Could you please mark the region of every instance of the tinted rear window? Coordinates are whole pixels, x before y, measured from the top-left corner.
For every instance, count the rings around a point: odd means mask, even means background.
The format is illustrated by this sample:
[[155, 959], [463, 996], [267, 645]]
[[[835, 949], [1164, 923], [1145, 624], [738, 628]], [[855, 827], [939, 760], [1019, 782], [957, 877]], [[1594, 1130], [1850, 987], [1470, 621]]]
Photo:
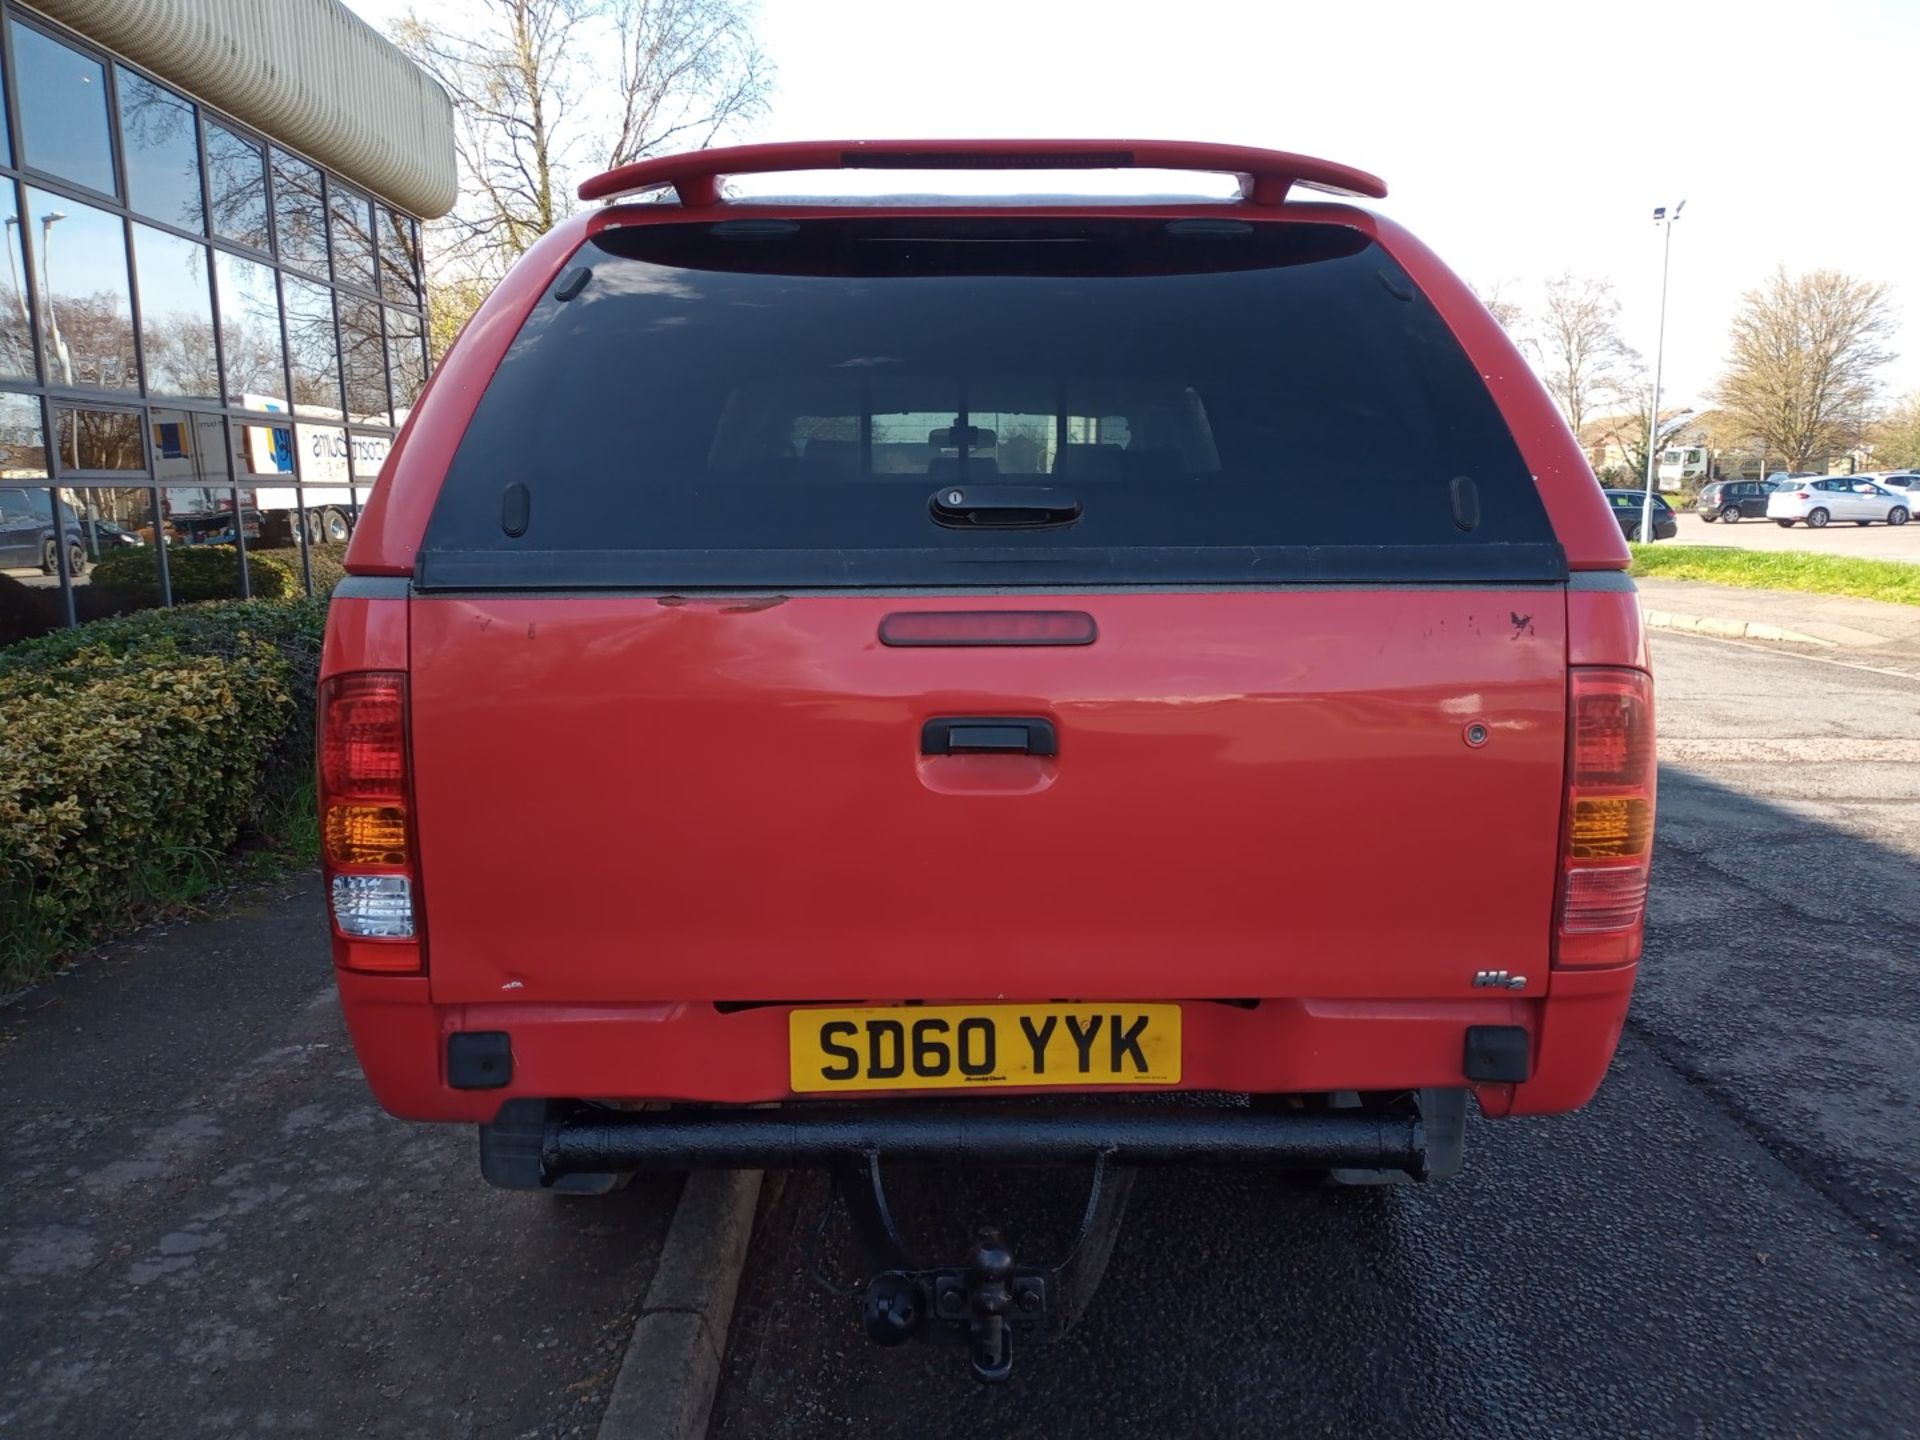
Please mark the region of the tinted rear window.
[[1532, 480], [1497, 409], [1441, 319], [1388, 256], [1356, 230], [1289, 222], [904, 217], [640, 225], [605, 231], [575, 257], [591, 278], [566, 277], [539, 303], [498, 370], [455, 457], [429, 527], [418, 577], [428, 585], [796, 586], [1235, 582], [1299, 579], [1556, 579], [1565, 567]]

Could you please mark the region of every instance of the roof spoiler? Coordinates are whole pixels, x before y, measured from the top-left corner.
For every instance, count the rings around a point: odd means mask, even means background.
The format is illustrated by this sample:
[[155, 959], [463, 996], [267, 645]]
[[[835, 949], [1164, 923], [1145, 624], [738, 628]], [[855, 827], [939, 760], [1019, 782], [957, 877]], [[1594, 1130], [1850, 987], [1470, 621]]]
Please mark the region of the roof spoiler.
[[716, 148], [642, 160], [593, 176], [578, 187], [581, 200], [602, 200], [672, 185], [683, 207], [709, 207], [721, 202], [720, 182], [724, 176], [811, 170], [872, 169], [957, 170], [1100, 170], [1141, 168], [1230, 173], [1239, 176], [1243, 201], [1260, 206], [1279, 205], [1295, 185], [1346, 195], [1385, 198], [1386, 182], [1364, 171], [1312, 157], [1251, 147], [1172, 141], [957, 140], [949, 141], [881, 141], [791, 142]]

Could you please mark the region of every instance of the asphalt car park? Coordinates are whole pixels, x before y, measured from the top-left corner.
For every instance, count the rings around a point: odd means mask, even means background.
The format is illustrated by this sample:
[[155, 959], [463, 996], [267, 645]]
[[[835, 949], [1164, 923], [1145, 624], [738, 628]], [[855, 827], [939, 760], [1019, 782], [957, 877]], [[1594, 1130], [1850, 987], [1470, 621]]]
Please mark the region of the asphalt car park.
[[1836, 521], [1817, 531], [1798, 523], [1789, 529], [1763, 517], [1745, 518], [1731, 524], [1722, 520], [1706, 521], [1693, 511], [1680, 511], [1675, 539], [1680, 543], [1768, 551], [1798, 551], [1854, 557], [1920, 562], [1920, 522], [1897, 527], [1885, 524], [1860, 525]]

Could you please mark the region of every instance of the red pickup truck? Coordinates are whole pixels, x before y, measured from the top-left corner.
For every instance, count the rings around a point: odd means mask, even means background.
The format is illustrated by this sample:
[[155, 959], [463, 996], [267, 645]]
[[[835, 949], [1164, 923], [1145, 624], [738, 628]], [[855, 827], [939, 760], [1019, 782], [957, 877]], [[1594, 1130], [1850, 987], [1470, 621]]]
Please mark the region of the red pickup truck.
[[[1651, 677], [1626, 546], [1589, 466], [1525, 361], [1463, 283], [1393, 220], [1303, 191], [1384, 196], [1374, 176], [1296, 154], [1191, 143], [994, 142], [767, 145], [645, 161], [589, 181], [582, 196], [612, 202], [566, 220], [522, 258], [454, 345], [399, 438], [351, 545], [324, 647], [320, 798], [338, 990], [373, 1093], [396, 1116], [480, 1126], [484, 1174], [498, 1184], [592, 1191], [640, 1169], [833, 1165], [876, 1263], [863, 1311], [875, 1339], [957, 1340], [987, 1376], [1070, 1321], [1136, 1164], [1250, 1162], [1340, 1182], [1438, 1178], [1458, 1167], [1467, 1095], [1490, 1117], [1571, 1111], [1591, 1098], [1617, 1045], [1640, 953], [1655, 801]], [[1031, 1264], [990, 1233], [953, 1265], [918, 1265], [892, 1233], [880, 1173], [888, 1162], [1089, 1165], [1093, 1192], [1073, 1256]], [[729, 174], [850, 168], [1209, 171], [1240, 176], [1238, 198], [727, 199]]]

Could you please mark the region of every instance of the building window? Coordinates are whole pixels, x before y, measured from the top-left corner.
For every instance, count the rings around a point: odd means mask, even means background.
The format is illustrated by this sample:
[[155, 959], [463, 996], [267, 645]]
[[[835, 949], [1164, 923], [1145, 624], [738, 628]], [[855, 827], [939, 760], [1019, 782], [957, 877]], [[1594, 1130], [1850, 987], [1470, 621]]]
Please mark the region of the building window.
[[124, 229], [119, 216], [34, 187], [26, 191], [29, 243], [36, 255], [39, 275], [38, 311], [44, 368], [50, 384], [71, 387], [136, 390], [138, 386]]
[[390, 302], [415, 307], [420, 305], [419, 280], [421, 268], [417, 242], [417, 230], [406, 216], [388, 206], [377, 206], [379, 225], [380, 291]]
[[355, 423], [383, 426], [391, 424], [390, 404], [387, 392], [385, 355], [379, 302], [342, 291], [335, 296], [339, 315], [339, 339], [346, 393], [346, 414]]
[[330, 188], [331, 236], [335, 282], [356, 285], [368, 290], [375, 289], [375, 247], [370, 204], [366, 199], [338, 185]]
[[25, 164], [107, 195], [117, 194], [108, 119], [105, 64], [14, 20], [10, 23], [22, 132]]
[[180, 229], [204, 232], [199, 150], [193, 107], [180, 97], [122, 66], [116, 70], [123, 153], [126, 165], [128, 203], [132, 210]]
[[21, 248], [16, 186], [10, 180], [0, 187], [0, 214], [4, 215], [4, 243], [6, 251], [6, 271], [0, 282], [6, 288], [0, 295], [0, 375], [31, 380], [37, 376], [24, 278], [24, 264]]
[[[150, 550], [155, 541], [154, 492], [144, 485], [136, 487], [90, 487], [67, 491], [75, 509], [89, 566], [124, 550]], [[147, 604], [160, 602], [157, 568], [146, 598]], [[76, 585], [90, 583], [91, 575], [76, 574], [73, 578]]]
[[335, 318], [331, 292], [325, 287], [284, 274], [283, 285], [294, 413], [317, 415], [338, 420], [343, 413], [335, 334]]
[[390, 308], [386, 311], [389, 359], [395, 424], [403, 424], [424, 386], [426, 377], [426, 358], [422, 317], [418, 313]]
[[206, 127], [206, 146], [213, 233], [220, 237], [265, 253], [270, 247], [264, 151], [258, 144], [210, 121]]
[[219, 401], [222, 396], [215, 343], [206, 246], [138, 223], [133, 226], [135, 263], [141, 314], [141, 331], [149, 394]]
[[0, 483], [10, 483], [29, 478], [42, 478], [48, 475], [41, 406], [38, 397], [8, 392], [0, 392]]
[[321, 170], [276, 148], [271, 151], [271, 163], [277, 251], [282, 262], [324, 279], [328, 276], [325, 202]]
[[52, 574], [57, 564], [52, 540], [48, 538], [53, 510], [53, 492], [43, 484], [23, 485], [10, 482], [7, 477], [0, 475], [0, 570], [38, 568]]
[[293, 468], [291, 431], [289, 426], [244, 425], [236, 428], [239, 440], [236, 450], [240, 471], [244, 478], [261, 479], [283, 485], [291, 484]]
[[279, 299], [273, 269], [225, 251], [217, 251], [215, 259], [222, 344], [226, 374], [224, 395], [228, 403], [251, 409], [285, 408], [285, 364]]
[[144, 472], [146, 465], [139, 414], [129, 411], [57, 406], [55, 411], [57, 434], [55, 455], [61, 472]]

